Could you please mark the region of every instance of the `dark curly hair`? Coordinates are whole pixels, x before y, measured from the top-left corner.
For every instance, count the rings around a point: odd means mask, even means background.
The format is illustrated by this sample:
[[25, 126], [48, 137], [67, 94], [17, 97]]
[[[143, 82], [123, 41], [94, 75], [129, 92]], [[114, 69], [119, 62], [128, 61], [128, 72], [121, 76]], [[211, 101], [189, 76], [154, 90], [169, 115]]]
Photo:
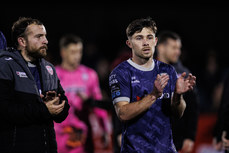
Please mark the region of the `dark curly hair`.
[[131, 22], [128, 26], [126, 30], [126, 33], [127, 37], [131, 37], [135, 32], [140, 32], [143, 28], [147, 27], [145, 28], [151, 28], [154, 33], [156, 34], [157, 30], [156, 24], [154, 20], [153, 21], [151, 17], [146, 17], [148, 18], [143, 18], [137, 19]]
[[25, 36], [25, 32], [27, 27], [32, 24], [41, 25], [43, 25], [43, 23], [37, 19], [35, 19], [28, 17], [19, 17], [19, 19], [13, 24], [11, 33], [12, 41], [16, 48], [18, 46], [18, 42], [17, 41], [18, 37], [23, 37]]

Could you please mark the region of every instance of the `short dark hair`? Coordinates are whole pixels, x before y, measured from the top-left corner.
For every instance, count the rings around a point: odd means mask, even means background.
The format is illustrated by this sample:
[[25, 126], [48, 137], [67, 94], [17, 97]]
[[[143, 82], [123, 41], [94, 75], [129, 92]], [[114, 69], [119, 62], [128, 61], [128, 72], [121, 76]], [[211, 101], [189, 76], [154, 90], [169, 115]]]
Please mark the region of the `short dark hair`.
[[80, 37], [73, 34], [65, 34], [65, 35], [61, 37], [59, 44], [60, 49], [63, 48], [67, 47], [68, 45], [74, 43], [72, 44], [83, 43], [83, 41]]
[[24, 36], [27, 27], [32, 24], [41, 25], [43, 25], [43, 23], [37, 19], [34, 19], [30, 17], [19, 17], [19, 19], [15, 22], [14, 23], [12, 27], [12, 33], [11, 31], [12, 40], [16, 48], [18, 46], [18, 42], [17, 41], [18, 37], [25, 36], [25, 34]]
[[148, 18], [143, 18], [137, 19], [131, 22], [128, 26], [126, 30], [126, 33], [127, 37], [131, 37], [135, 32], [140, 32], [143, 28], [147, 27], [145, 28], [151, 28], [156, 35], [157, 29], [156, 24], [154, 20], [153, 21], [151, 17], [146, 17]]
[[158, 40], [157, 44], [166, 43], [168, 39], [177, 40], [181, 40], [180, 36], [176, 33], [168, 30], [164, 31], [159, 32], [158, 37], [157, 35]]

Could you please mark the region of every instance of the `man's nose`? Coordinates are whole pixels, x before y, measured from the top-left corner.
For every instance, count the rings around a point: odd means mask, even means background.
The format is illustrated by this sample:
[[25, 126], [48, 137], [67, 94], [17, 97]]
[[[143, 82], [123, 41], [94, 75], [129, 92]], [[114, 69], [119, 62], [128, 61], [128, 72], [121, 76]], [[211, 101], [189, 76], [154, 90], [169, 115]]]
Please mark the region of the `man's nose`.
[[148, 40], [147, 39], [143, 39], [143, 46], [148, 46], [149, 44]]
[[44, 37], [43, 43], [45, 44], [49, 44], [48, 43], [47, 37]]

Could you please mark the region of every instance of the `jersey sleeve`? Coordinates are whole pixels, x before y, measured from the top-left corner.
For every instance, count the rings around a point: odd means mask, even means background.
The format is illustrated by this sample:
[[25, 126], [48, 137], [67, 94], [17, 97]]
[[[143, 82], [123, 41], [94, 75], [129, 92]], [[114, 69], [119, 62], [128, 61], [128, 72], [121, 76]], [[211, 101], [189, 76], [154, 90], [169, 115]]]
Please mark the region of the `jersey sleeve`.
[[111, 95], [113, 103], [114, 104], [121, 101], [125, 101], [130, 102], [131, 93], [130, 90], [130, 78], [126, 70], [118, 69], [116, 69], [112, 71], [109, 77], [109, 85], [111, 93]]
[[176, 84], [176, 80], [177, 82], [178, 77], [177, 73], [174, 67], [172, 65], [170, 69], [170, 73], [171, 87], [171, 91], [174, 92], [175, 90]]

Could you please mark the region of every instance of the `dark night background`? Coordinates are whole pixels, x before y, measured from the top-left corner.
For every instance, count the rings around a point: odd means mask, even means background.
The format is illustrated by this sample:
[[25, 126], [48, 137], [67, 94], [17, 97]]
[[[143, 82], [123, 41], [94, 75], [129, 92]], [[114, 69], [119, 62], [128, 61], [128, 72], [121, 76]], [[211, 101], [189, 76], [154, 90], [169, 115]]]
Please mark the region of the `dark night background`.
[[[0, 3], [0, 29], [6, 37], [9, 46], [12, 46], [10, 35], [12, 24], [21, 16], [36, 18], [43, 22], [47, 32], [47, 36], [49, 43], [48, 55], [49, 59], [54, 65], [60, 63], [59, 48], [59, 40], [64, 34], [71, 33], [78, 35], [84, 40], [84, 52], [87, 46], [94, 44], [97, 48], [97, 54], [91, 59], [83, 58], [83, 64], [89, 63], [101, 56], [112, 62], [126, 46], [125, 42], [126, 38], [125, 30], [129, 23], [135, 19], [150, 16], [155, 20], [159, 32], [163, 30], [171, 30], [179, 34], [182, 40], [182, 60], [184, 65], [188, 67], [197, 78], [197, 86], [199, 86], [200, 112], [215, 112], [219, 107], [222, 90], [222, 85], [219, 80], [223, 77], [225, 72], [229, 72], [229, 38], [229, 8], [227, 4], [223, 4], [218, 1], [215, 3], [171, 3], [154, 3], [154, 1], [136, 1], [139, 3], [133, 3], [132, 1], [116, 2], [110, 2], [105, 1], [104, 3], [94, 2], [92, 3], [88, 1], [83, 2], [75, 1], [75, 3], [66, 3], [49, 4], [33, 0], [34, 4], [4, 4]], [[200, 117], [198, 128], [200, 127], [197, 136], [196, 146], [206, 141], [211, 147], [212, 139], [212, 132], [217, 116], [214, 114], [207, 117]], [[206, 72], [206, 62], [208, 55], [211, 51], [215, 51], [213, 55], [217, 61], [216, 71], [211, 75]], [[104, 83], [108, 85], [108, 81]]]
[[60, 60], [58, 43], [61, 36], [66, 33], [73, 33], [82, 37], [84, 41], [85, 46], [89, 43], [94, 43], [98, 48], [99, 55], [101, 55], [107, 58], [111, 61], [116, 57], [122, 47], [124, 47], [126, 38], [125, 31], [128, 24], [133, 20], [137, 18], [150, 16], [156, 21], [159, 33], [162, 30], [171, 30], [176, 32], [181, 36], [183, 45], [183, 55], [184, 63], [197, 76], [204, 68], [206, 54], [211, 50], [216, 50], [219, 65], [222, 69], [227, 68], [229, 62], [228, 57], [228, 45], [229, 25], [228, 18], [229, 11], [226, 5], [217, 3], [183, 4], [166, 3], [154, 4], [143, 1], [138, 3], [123, 3], [119, 2], [113, 3], [75, 3], [70, 4], [66, 3], [50, 4], [13, 4], [1, 4], [0, 22], [0, 29], [6, 37], [8, 42], [8, 46], [11, 46], [10, 33], [12, 23], [22, 16], [37, 18], [43, 22], [46, 28], [48, 35], [47, 35], [49, 43], [49, 52], [53, 57], [52, 61], [58, 63]]

